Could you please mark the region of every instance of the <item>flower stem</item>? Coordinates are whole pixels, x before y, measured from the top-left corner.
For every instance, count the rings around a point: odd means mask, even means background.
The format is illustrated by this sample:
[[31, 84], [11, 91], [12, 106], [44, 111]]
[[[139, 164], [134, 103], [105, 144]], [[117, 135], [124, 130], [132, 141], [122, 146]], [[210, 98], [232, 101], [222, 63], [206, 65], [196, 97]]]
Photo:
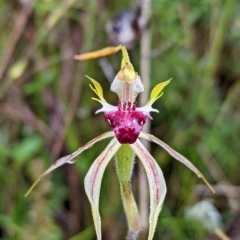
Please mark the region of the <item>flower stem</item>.
[[139, 232], [140, 228], [139, 217], [137, 206], [132, 192], [131, 184], [131, 180], [132, 172], [134, 164], [134, 159], [135, 155], [134, 153], [128, 144], [123, 144], [118, 151], [115, 157], [117, 175], [119, 180], [123, 205], [127, 220], [128, 224], [128, 234], [126, 238], [128, 240], [133, 240], [137, 239]]
[[124, 208], [128, 223], [128, 234], [126, 238], [128, 240], [136, 240], [139, 233], [140, 227], [139, 220], [139, 216], [137, 206], [132, 192], [130, 180], [129, 182], [121, 183], [120, 181], [121, 194]]

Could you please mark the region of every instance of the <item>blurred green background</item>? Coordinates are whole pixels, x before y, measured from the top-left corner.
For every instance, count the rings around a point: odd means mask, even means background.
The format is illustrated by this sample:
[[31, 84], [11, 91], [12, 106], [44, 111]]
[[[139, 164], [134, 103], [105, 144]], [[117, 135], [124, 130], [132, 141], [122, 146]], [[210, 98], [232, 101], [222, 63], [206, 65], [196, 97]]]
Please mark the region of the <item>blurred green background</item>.
[[[134, 6], [128, 1], [112, 1], [108, 0], [90, 1], [62, 0], [22, 1], [11, 0], [0, 2], [0, 140], [0, 238], [5, 240], [16, 239], [44, 239], [48, 240], [69, 239], [75, 240], [96, 239], [90, 208], [83, 186], [83, 179], [92, 162], [107, 145], [107, 141], [101, 142], [82, 154], [74, 165], [64, 165], [43, 180], [26, 199], [24, 194], [37, 177], [58, 158], [72, 152], [94, 137], [110, 129], [105, 122], [103, 114], [94, 115], [100, 105], [90, 99], [94, 94], [88, 86], [89, 82], [84, 76], [86, 74], [98, 80], [104, 88], [106, 100], [115, 105], [117, 97], [109, 91], [110, 83], [107, 79], [104, 65], [108, 64], [115, 74], [120, 68], [121, 53], [105, 58], [104, 62], [97, 60], [78, 62], [72, 59], [75, 54], [95, 50], [112, 44], [105, 29], [106, 24], [118, 11]], [[151, 133], [164, 141], [192, 161], [216, 188], [217, 193], [213, 196], [198, 178], [188, 169], [173, 159], [159, 147], [152, 145], [151, 152], [163, 170], [168, 187], [168, 191], [164, 206], [160, 215], [154, 239], [209, 239], [213, 233], [204, 226], [204, 220], [186, 217], [186, 209], [203, 200], [212, 199], [211, 204], [219, 219], [218, 223], [228, 235], [229, 223], [236, 224], [234, 220], [240, 209], [240, 184], [239, 163], [240, 117], [240, 2], [231, 0], [189, 0], [181, 1], [153, 0], [151, 7], [151, 19], [148, 25], [152, 39], [151, 54], [151, 88], [159, 82], [174, 78], [166, 89], [163, 97], [155, 103], [155, 108], [160, 109], [160, 114], [152, 113]], [[124, 239], [127, 232], [127, 226], [121, 202], [118, 182], [112, 160], [105, 173], [101, 190], [100, 208], [103, 225], [103, 239]], [[130, 53], [136, 71], [140, 72], [140, 47], [138, 42]], [[138, 187], [138, 175], [136, 170], [133, 174], [133, 188], [137, 202], [141, 193]]]

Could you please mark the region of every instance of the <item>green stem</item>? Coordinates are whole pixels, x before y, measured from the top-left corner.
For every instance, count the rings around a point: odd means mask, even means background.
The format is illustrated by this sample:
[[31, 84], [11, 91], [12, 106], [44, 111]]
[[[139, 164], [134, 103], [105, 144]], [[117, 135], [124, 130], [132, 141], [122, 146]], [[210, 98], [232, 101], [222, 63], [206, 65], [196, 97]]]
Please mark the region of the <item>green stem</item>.
[[126, 239], [129, 240], [136, 240], [139, 233], [140, 227], [139, 220], [139, 216], [137, 207], [132, 191], [131, 184], [131, 180], [132, 172], [134, 164], [134, 159], [135, 155], [134, 153], [128, 144], [125, 144], [121, 146], [121, 147], [118, 151], [115, 157], [117, 175], [119, 180], [123, 205], [127, 220], [128, 224], [128, 234]]
[[124, 208], [127, 219], [128, 225], [128, 234], [126, 238], [128, 240], [136, 240], [139, 233], [140, 227], [139, 220], [139, 216], [137, 206], [132, 192], [131, 185], [130, 181], [125, 183], [120, 183], [121, 193]]

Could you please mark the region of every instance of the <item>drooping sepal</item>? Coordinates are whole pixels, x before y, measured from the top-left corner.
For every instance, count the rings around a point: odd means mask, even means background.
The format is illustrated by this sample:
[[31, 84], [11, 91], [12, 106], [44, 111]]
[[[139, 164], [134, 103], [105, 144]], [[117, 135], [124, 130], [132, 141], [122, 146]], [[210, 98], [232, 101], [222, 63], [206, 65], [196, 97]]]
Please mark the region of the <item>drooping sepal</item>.
[[145, 169], [147, 176], [149, 185], [150, 197], [150, 208], [149, 225], [149, 229], [148, 240], [152, 240], [155, 230], [159, 214], [162, 208], [163, 202], [165, 198], [167, 190], [165, 180], [161, 169], [157, 163], [144, 146], [139, 139], [133, 144], [129, 146], [131, 146], [131, 147], [134, 151], [141, 161]]
[[104, 171], [105, 171], [107, 165], [119, 148], [120, 148], [121, 144], [116, 140], [118, 139], [114, 138], [105, 149], [92, 164], [84, 180], [85, 191], [87, 195], [90, 202], [92, 211], [95, 228], [98, 240], [102, 240], [101, 231], [101, 218], [99, 212], [99, 204], [100, 188]]
[[163, 148], [174, 158], [182, 163], [186, 166], [200, 178], [202, 178], [202, 179], [212, 192], [215, 193], [215, 191], [213, 187], [211, 185], [206, 179], [203, 175], [189, 160], [179, 153], [173, 149], [168, 145], [159, 139], [152, 135], [145, 133], [141, 132], [139, 136], [139, 137], [153, 142], [157, 144]]
[[63, 157], [58, 160], [47, 169], [33, 184], [30, 188], [25, 195], [26, 198], [35, 187], [40, 180], [45, 176], [57, 168], [67, 163], [71, 164], [75, 162], [77, 159], [75, 158], [85, 150], [90, 148], [96, 143], [104, 139], [109, 138], [114, 136], [113, 132], [108, 132], [103, 134], [93, 139], [89, 142], [87, 143], [83, 146], [78, 149], [78, 150], [71, 154]]

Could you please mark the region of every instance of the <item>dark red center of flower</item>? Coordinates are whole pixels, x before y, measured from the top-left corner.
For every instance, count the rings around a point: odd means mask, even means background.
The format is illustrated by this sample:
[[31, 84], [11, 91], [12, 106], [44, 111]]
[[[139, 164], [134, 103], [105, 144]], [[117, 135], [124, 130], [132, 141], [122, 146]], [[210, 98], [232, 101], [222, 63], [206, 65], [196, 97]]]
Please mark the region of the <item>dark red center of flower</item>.
[[106, 120], [108, 121], [111, 127], [114, 132], [116, 137], [121, 144], [130, 144], [134, 143], [137, 139], [146, 121], [147, 116], [144, 112], [138, 111], [136, 109], [136, 103], [131, 104], [130, 102], [122, 104], [119, 102], [117, 111], [111, 111], [106, 113], [105, 116]]

